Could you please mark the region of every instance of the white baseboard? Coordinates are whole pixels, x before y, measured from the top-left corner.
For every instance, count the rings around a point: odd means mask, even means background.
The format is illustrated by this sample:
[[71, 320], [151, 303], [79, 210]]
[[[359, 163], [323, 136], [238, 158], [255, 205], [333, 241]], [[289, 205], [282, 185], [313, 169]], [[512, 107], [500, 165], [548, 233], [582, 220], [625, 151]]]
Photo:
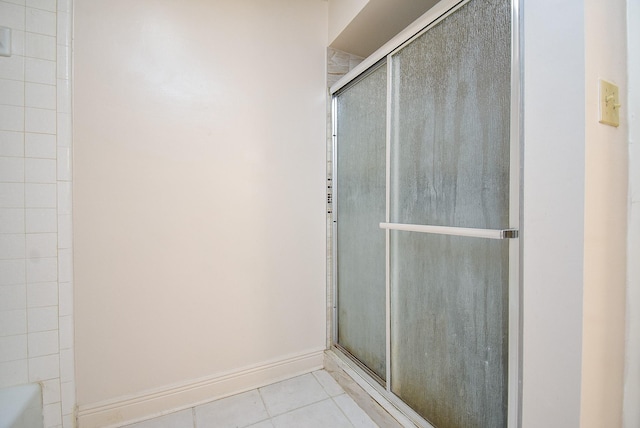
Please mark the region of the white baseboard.
[[218, 375], [194, 380], [134, 395], [82, 406], [78, 410], [78, 428], [98, 428], [116, 427], [163, 415], [243, 392], [322, 368], [324, 356], [324, 349], [265, 363], [260, 365]]

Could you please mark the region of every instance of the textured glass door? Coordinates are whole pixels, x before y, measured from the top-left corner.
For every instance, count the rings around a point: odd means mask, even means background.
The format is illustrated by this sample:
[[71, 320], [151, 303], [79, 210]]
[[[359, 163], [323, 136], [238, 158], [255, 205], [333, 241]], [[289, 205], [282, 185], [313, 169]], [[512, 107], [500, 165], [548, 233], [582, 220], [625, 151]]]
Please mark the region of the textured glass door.
[[515, 38], [512, 0], [441, 0], [439, 8], [419, 32], [395, 45], [381, 56], [382, 62], [334, 91], [336, 150], [334, 154], [336, 185], [336, 266], [337, 308], [335, 345], [380, 383], [369, 382], [419, 426], [443, 428], [497, 428], [517, 425], [518, 346], [517, 333], [519, 298], [518, 292], [519, 164], [518, 102], [512, 94], [519, 92], [519, 72], [512, 53]]
[[[468, 3], [436, 24], [391, 57], [392, 77], [390, 163], [390, 229], [391, 349], [391, 391], [432, 424], [439, 428], [502, 427], [507, 425], [509, 240], [481, 238], [484, 233], [496, 232], [496, 238], [503, 237], [499, 231], [509, 229], [510, 141], [510, 2], [502, 0], [476, 0]], [[438, 234], [420, 232], [420, 227], [433, 228]], [[468, 229], [479, 230], [477, 238]], [[402, 224], [405, 230], [392, 230]]]
[[385, 218], [386, 204], [385, 176], [386, 138], [386, 65], [381, 65], [340, 93], [336, 98], [337, 119], [336, 170], [336, 186], [337, 192], [335, 214], [337, 229], [337, 345], [350, 354], [382, 381], [386, 378], [385, 232], [379, 228], [379, 222]]

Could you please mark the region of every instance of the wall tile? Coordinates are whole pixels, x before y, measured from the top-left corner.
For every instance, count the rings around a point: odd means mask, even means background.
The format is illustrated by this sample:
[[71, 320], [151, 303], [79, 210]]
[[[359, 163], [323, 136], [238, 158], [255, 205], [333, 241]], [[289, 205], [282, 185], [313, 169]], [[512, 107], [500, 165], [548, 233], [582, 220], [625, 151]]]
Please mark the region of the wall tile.
[[25, 241], [24, 234], [0, 234], [0, 259], [25, 259]]
[[27, 284], [26, 288], [27, 292], [27, 307], [30, 308], [53, 306], [58, 305], [59, 298], [58, 293], [58, 284], [55, 282], [49, 282], [47, 283], [43, 283]]
[[54, 12], [56, 11], [56, 0], [26, 0], [26, 6]]
[[67, 316], [59, 316], [59, 343], [60, 349], [72, 349], [74, 344], [73, 323], [73, 317], [69, 315]]
[[58, 249], [68, 249], [72, 247], [72, 217], [69, 213], [64, 215], [58, 215]]
[[56, 329], [51, 331], [47, 331], [28, 333], [28, 353], [29, 357], [37, 357], [59, 353], [58, 332]]
[[61, 79], [70, 80], [71, 76], [70, 47], [68, 46], [58, 45], [57, 50], [57, 78]]
[[71, 113], [71, 100], [70, 81], [63, 79], [57, 79], [57, 109], [58, 113]]
[[56, 354], [47, 356], [31, 358], [28, 359], [29, 375], [29, 382], [35, 382], [54, 379], [59, 377], [60, 372], [59, 363], [59, 355]]
[[0, 131], [0, 156], [19, 157], [24, 156], [24, 132], [4, 131]]
[[58, 147], [70, 147], [72, 134], [71, 133], [71, 115], [67, 113], [57, 113], [58, 137]]
[[14, 30], [25, 30], [25, 8], [15, 4], [10, 3], [0, 2], [0, 26], [8, 27]]
[[60, 282], [58, 287], [59, 301], [59, 317], [67, 316], [71, 316], [73, 313], [73, 286], [71, 282]]
[[[58, 12], [70, 12], [71, 10], [71, 0], [58, 0], [57, 3], [57, 8]], [[63, 14], [58, 14], [61, 15]]]
[[57, 180], [57, 164], [56, 160], [35, 158], [27, 158], [25, 161], [25, 182], [30, 183], [47, 183], [54, 184]]
[[36, 233], [57, 232], [57, 214], [55, 209], [26, 209], [26, 233]]
[[23, 208], [25, 203], [25, 197], [24, 193], [25, 189], [25, 185], [21, 183], [0, 183], [0, 208]]
[[65, 349], [60, 351], [60, 378], [62, 383], [74, 381], [74, 361], [73, 350], [69, 349]]
[[23, 106], [25, 105], [25, 101], [24, 90], [25, 87], [23, 82], [21, 81], [4, 79], [0, 79], [0, 104], [4, 105]]
[[52, 85], [56, 84], [56, 63], [52, 61], [35, 58], [25, 58], [25, 81], [29, 82], [47, 84]]
[[37, 58], [55, 61], [57, 57], [56, 50], [56, 41], [55, 37], [27, 32], [25, 36], [25, 56], [35, 58]]
[[[12, 208], [0, 208], [0, 233], [25, 233], [25, 213], [24, 209]], [[70, 230], [70, 224], [65, 224], [66, 230]]]
[[55, 208], [57, 203], [56, 184], [33, 184], [29, 183], [25, 185], [25, 207], [30, 208]]
[[54, 330], [57, 332], [58, 324], [58, 311], [56, 306], [50, 306], [52, 307], [30, 308], [27, 310], [28, 320], [28, 332], [30, 333]]
[[57, 258], [54, 257], [50, 258], [31, 258], [26, 260], [26, 275], [27, 283], [48, 282], [57, 281]]
[[24, 159], [16, 157], [0, 157], [0, 182], [24, 182]]
[[72, 181], [72, 171], [71, 152], [71, 148], [67, 147], [59, 147], [57, 155], [57, 177], [59, 181]]
[[3, 363], [0, 363], [0, 388], [24, 384], [28, 383], [28, 366], [26, 358], [25, 360], [20, 360]]
[[42, 158], [55, 159], [57, 150], [56, 143], [56, 136], [49, 134], [43, 134], [25, 133], [25, 156], [33, 158]]
[[18, 335], [27, 333], [27, 311], [24, 309], [16, 310], [0, 311], [0, 336]]
[[73, 413], [74, 408], [76, 400], [75, 394], [75, 390], [74, 386], [72, 382], [65, 382], [61, 384], [62, 406], [62, 410], [63, 414], [69, 414]]
[[51, 257], [57, 257], [57, 233], [38, 233], [36, 234], [26, 234], [26, 258], [31, 259]]
[[[71, 0], [0, 0], [0, 25], [12, 27], [12, 57], [0, 57], [0, 386], [39, 381], [43, 383], [45, 421], [47, 428], [66, 427], [73, 428], [73, 411], [75, 403], [73, 364], [73, 309], [71, 244], [71, 115], [70, 76]], [[59, 202], [65, 205], [60, 213], [56, 208]], [[60, 382], [61, 372], [65, 379], [64, 388]], [[65, 235], [57, 236], [59, 226]], [[67, 281], [58, 284], [60, 275]], [[59, 246], [63, 254], [58, 257]], [[58, 181], [63, 182], [59, 190]]]
[[27, 336], [23, 334], [21, 335], [17, 335], [2, 337], [0, 337], [0, 363], [27, 358]]
[[71, 39], [71, 27], [69, 24], [70, 18], [69, 14], [65, 13], [58, 13], [57, 17], [58, 21], [57, 36], [57, 43], [60, 45], [68, 45]]
[[73, 273], [72, 262], [72, 249], [58, 249], [58, 272], [60, 282], [71, 282]]
[[23, 107], [13, 106], [0, 105], [0, 130], [7, 131], [24, 131], [24, 126], [25, 110]]
[[26, 8], [26, 31], [41, 34], [52, 36], [56, 36], [57, 32], [56, 25], [56, 14], [52, 12], [31, 8]]
[[[0, 57], [0, 78], [18, 80], [22, 80], [24, 75], [24, 66], [25, 60], [23, 56], [18, 56], [16, 52], [12, 52], [12, 56], [8, 57]], [[13, 33], [12, 36], [13, 39]]]
[[56, 109], [57, 100], [56, 89], [56, 85], [51, 85], [36, 83], [26, 83], [25, 88], [25, 98], [24, 100], [25, 106], [46, 109]]
[[16, 284], [14, 285], [0, 285], [0, 311], [17, 310], [26, 309], [26, 285], [22, 284]]
[[58, 182], [57, 186], [58, 196], [57, 200], [58, 204], [58, 214], [62, 215], [67, 214], [71, 214], [72, 200], [72, 182]]
[[42, 382], [43, 404], [49, 404], [61, 401], [61, 390], [59, 378], [56, 378]]
[[49, 134], [56, 134], [56, 114], [55, 110], [51, 110], [34, 108], [25, 108], [25, 113], [24, 111], [25, 119], [24, 128], [26, 132], [42, 133]]
[[26, 264], [24, 259], [20, 260], [0, 260], [0, 286], [9, 285], [16, 285], [25, 283], [25, 274]]
[[43, 406], [43, 418], [45, 427], [55, 427], [60, 426], [62, 423], [61, 402], [48, 404]]
[[68, 414], [63, 414], [63, 428], [76, 428], [75, 421], [75, 415], [72, 413]]
[[26, 0], [2, 0], [2, 1], [15, 4], [24, 6], [26, 4]]

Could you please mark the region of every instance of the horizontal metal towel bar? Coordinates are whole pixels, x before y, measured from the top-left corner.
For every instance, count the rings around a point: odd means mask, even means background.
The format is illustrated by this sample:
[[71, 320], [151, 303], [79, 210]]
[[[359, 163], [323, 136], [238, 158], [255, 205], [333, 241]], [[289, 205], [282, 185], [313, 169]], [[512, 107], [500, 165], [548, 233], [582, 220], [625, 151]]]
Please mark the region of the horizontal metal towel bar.
[[512, 239], [518, 237], [518, 229], [504, 229], [500, 230], [488, 229], [482, 229], [454, 227], [423, 225], [391, 223], [380, 223], [380, 228], [385, 229], [435, 234], [457, 236], [472, 237], [494, 239]]

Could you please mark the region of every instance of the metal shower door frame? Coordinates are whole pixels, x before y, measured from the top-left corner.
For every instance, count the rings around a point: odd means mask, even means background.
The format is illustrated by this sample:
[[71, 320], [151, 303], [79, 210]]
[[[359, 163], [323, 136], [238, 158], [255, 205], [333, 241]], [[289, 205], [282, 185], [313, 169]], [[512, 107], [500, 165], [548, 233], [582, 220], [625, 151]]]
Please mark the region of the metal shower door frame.
[[[332, 297], [332, 351], [373, 389], [420, 427], [433, 427], [391, 391], [391, 321], [389, 268], [390, 264], [389, 243], [390, 229], [464, 236], [475, 236], [490, 239], [509, 239], [508, 360], [507, 421], [509, 427], [521, 427], [522, 363], [522, 300], [522, 278], [520, 270], [522, 254], [522, 240], [523, 228], [521, 216], [522, 212], [522, 122], [522, 82], [523, 78], [522, 55], [522, 0], [511, 0], [511, 78], [510, 139], [509, 228], [501, 230], [474, 229], [394, 224], [390, 222], [390, 188], [391, 92], [393, 81], [392, 56], [448, 16], [472, 0], [442, 0], [417, 20], [365, 60], [331, 87], [332, 103], [332, 178], [333, 182], [332, 213]], [[337, 214], [339, 210], [337, 194], [340, 186], [337, 179], [337, 106], [336, 97], [341, 89], [365, 75], [381, 61], [386, 59], [387, 72], [386, 174], [386, 218], [379, 226], [385, 230], [386, 254], [386, 311], [385, 315], [386, 335], [386, 378], [383, 385], [358, 363], [336, 346], [338, 337], [337, 266]]]

